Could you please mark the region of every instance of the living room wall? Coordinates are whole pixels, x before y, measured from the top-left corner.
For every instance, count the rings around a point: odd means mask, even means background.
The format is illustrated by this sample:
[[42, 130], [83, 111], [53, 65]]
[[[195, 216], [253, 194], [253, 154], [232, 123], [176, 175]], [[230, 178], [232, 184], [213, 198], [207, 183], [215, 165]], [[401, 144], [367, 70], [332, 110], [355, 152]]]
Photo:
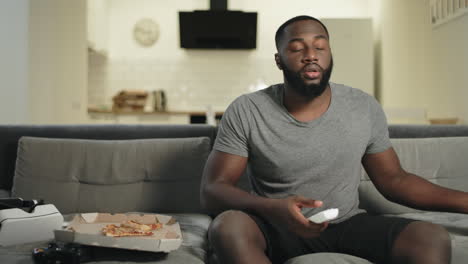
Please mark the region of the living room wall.
[[431, 25], [430, 8], [430, 0], [382, 0], [380, 12], [380, 25], [377, 37], [380, 43], [378, 52], [377, 95], [384, 107], [388, 109], [400, 109], [404, 111], [425, 111], [428, 119], [435, 118], [459, 118], [461, 123], [468, 123], [468, 109], [465, 101], [468, 95], [468, 77], [466, 73], [468, 66], [468, 18], [467, 14], [456, 19], [435, 27]]
[[[285, 1], [247, 0], [229, 1], [229, 8], [261, 12], [261, 21], [270, 31], [259, 31], [259, 44], [266, 48], [257, 51], [254, 67], [258, 67], [265, 83], [280, 81], [280, 75], [271, 63], [273, 48], [273, 44], [269, 37], [280, 22], [287, 17], [305, 12], [320, 17], [374, 17], [376, 45], [376, 80], [377, 96], [385, 107], [404, 109], [411, 108], [424, 109], [429, 117], [460, 117], [464, 123], [468, 122], [468, 109], [464, 101], [468, 92], [468, 77], [466, 73], [468, 61], [468, 15], [463, 16], [434, 28], [430, 25], [429, 0], [407, 0], [295, 1], [293, 7]], [[86, 0], [66, 2], [55, 0], [35, 1], [31, 0], [8, 0], [0, 2], [0, 29], [2, 36], [0, 71], [2, 76], [0, 112], [0, 123], [68, 123], [87, 122], [86, 107], [87, 103], [86, 22]], [[239, 74], [232, 75], [233, 80], [245, 79], [240, 64], [252, 58], [252, 53], [236, 56], [228, 52], [222, 54], [225, 58], [220, 70], [231, 71], [226, 65], [238, 65]], [[183, 4], [187, 10], [208, 8], [208, 1], [177, 0], [170, 2], [176, 5]], [[203, 52], [193, 54], [193, 59], [209, 65]], [[161, 13], [162, 19], [166, 10], [148, 9], [148, 14]], [[165, 51], [153, 55], [166, 63]], [[228, 89], [217, 84], [215, 79], [211, 82], [213, 89]], [[228, 102], [232, 96], [230, 90], [226, 90], [227, 97], [220, 102]], [[135, 47], [127, 49], [128, 54], [137, 54]], [[127, 63], [128, 56], [121, 56], [122, 62]], [[258, 78], [246, 79], [257, 84]], [[141, 0], [149, 5], [156, 1]], [[160, 41], [167, 38], [164, 31]], [[112, 0], [117, 5], [122, 0]], [[162, 81], [160, 88], [167, 88]], [[279, 10], [282, 15], [276, 20]], [[176, 23], [173, 18], [169, 23]]]
[[87, 104], [87, 93], [86, 18], [86, 1], [37, 0], [8, 0], [0, 2], [0, 31], [2, 43], [0, 47], [0, 71], [1, 77], [0, 124], [19, 124], [30, 123], [34, 124], [79, 123], [87, 122], [86, 108]]
[[26, 77], [28, 74], [28, 41], [28, 8], [29, 4], [27, 0], [19, 0], [15, 1], [4, 1], [0, 2], [0, 32], [1, 38], [0, 59], [0, 123], [7, 123], [11, 124], [24, 123], [28, 121], [28, 80]]
[[431, 104], [437, 107], [434, 111], [442, 116], [456, 116], [462, 118], [464, 123], [468, 123], [468, 103], [467, 105], [468, 94], [468, 15], [465, 15], [449, 22], [436, 27], [433, 31], [433, 36], [434, 50], [432, 54], [435, 60], [434, 67], [434, 88], [431, 94]]
[[28, 59], [29, 73], [28, 77], [29, 101], [29, 119], [31, 123], [82, 123], [87, 121], [86, 107], [87, 103], [87, 69], [86, 22], [86, 1], [43, 0], [39, 1], [29, 0], [29, 35], [28, 42], [29, 52]]
[[[106, 59], [100, 54], [91, 54], [89, 66], [89, 96], [91, 104], [110, 104], [112, 96], [124, 89], [143, 89], [147, 90], [164, 89], [167, 93], [170, 110], [183, 111], [204, 111], [209, 104], [217, 111], [223, 111], [233, 99], [260, 86], [281, 82], [282, 74], [276, 67], [273, 58], [275, 52], [274, 35], [276, 28], [285, 20], [298, 14], [306, 14], [324, 18], [371, 18], [373, 11], [373, 0], [344, 0], [324, 1], [295, 0], [294, 5], [285, 1], [268, 1], [264, 0], [246, 1], [228, 1], [230, 10], [240, 10], [249, 12], [258, 12], [257, 39], [257, 50], [186, 50], [179, 47], [178, 11], [205, 10], [209, 8], [209, 1], [179, 0], [169, 3], [147, 0], [140, 0], [137, 5], [131, 0], [114, 0], [107, 2], [108, 30]], [[132, 38], [131, 33], [135, 22], [144, 17], [152, 18], [159, 24], [160, 36], [156, 44], [149, 48], [139, 46]], [[374, 86], [359, 87], [373, 93]], [[361, 78], [368, 79], [368, 75]], [[340, 9], [334, 8], [339, 5]]]
[[[240, 93], [246, 92], [257, 83], [268, 84], [281, 81], [281, 76], [271, 62], [271, 54], [275, 51], [271, 38], [278, 24], [289, 17], [304, 13], [319, 17], [372, 17], [374, 24], [375, 52], [376, 50], [375, 94], [386, 110], [391, 123], [428, 123], [428, 119], [458, 117], [463, 124], [468, 120], [468, 110], [464, 105], [463, 99], [468, 91], [466, 74], [456, 73], [466, 68], [468, 51], [459, 47], [467, 46], [467, 15], [435, 28], [431, 27], [429, 0], [327, 1], [294, 1], [295, 5], [281, 1], [255, 0], [257, 1], [229, 1], [229, 9], [259, 12], [258, 50], [250, 52], [221, 52], [224, 60], [218, 61], [218, 52], [189, 51], [176, 49], [178, 38], [176, 31], [162, 33], [159, 52], [155, 49], [149, 52], [137, 47], [129, 38], [120, 38], [115, 29], [111, 31], [109, 48], [111, 60], [109, 68], [103, 69], [101, 64], [101, 72], [110, 73], [119, 76], [110, 87], [99, 99], [111, 97], [113, 93], [126, 87], [133, 88], [124, 79], [145, 71], [150, 73], [140, 75], [140, 87], [152, 89], [168, 89], [173, 101], [177, 101], [180, 109], [197, 102], [202, 109], [209, 102], [216, 101], [215, 109], [222, 110], [235, 97]], [[136, 13], [152, 16], [157, 13], [164, 28], [177, 28], [177, 20], [172, 11], [180, 9], [174, 5], [185, 6], [185, 10], [208, 9], [208, 2], [183, 0], [173, 2], [173, 6], [159, 8], [156, 2], [141, 1], [143, 7], [129, 6], [125, 0], [111, 2], [114, 8], [112, 22], [116, 22], [118, 31], [130, 25], [129, 20], [136, 19]], [[153, 73], [160, 79], [157, 85], [145, 84], [146, 75]], [[223, 80], [228, 80], [230, 85], [220, 85]], [[230, 76], [222, 76], [227, 72], [235, 73]], [[134, 57], [143, 58], [139, 62], [135, 62]], [[186, 75], [179, 78], [178, 72], [182, 72]], [[188, 99], [179, 95], [188, 93]], [[395, 111], [401, 115], [396, 117], [392, 115]], [[187, 65], [199, 65], [196, 69]], [[223, 96], [219, 96], [219, 90], [223, 90]], [[339, 10], [334, 6], [341, 6]], [[441, 65], [453, 65], [449, 67]]]

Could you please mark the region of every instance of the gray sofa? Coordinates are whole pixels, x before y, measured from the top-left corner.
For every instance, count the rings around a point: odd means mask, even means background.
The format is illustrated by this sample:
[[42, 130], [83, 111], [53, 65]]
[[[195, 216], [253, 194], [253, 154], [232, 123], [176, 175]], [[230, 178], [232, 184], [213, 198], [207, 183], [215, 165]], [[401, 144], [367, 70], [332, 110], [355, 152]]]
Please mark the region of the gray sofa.
[[[27, 199], [41, 198], [55, 205], [67, 218], [77, 212], [154, 212], [174, 215], [181, 225], [183, 236], [183, 243], [180, 249], [166, 254], [107, 249], [103, 248], [95, 253], [96, 263], [207, 263], [209, 252], [206, 236], [207, 229], [212, 219], [201, 207], [199, 201], [199, 187], [203, 166], [216, 135], [216, 127], [204, 125], [88, 125], [60, 126], [0, 125], [0, 197], [17, 196]], [[391, 125], [389, 129], [393, 144], [404, 168], [439, 184], [468, 192], [468, 126]], [[378, 193], [363, 171], [360, 189], [361, 207], [373, 213], [399, 216], [430, 221], [444, 225], [451, 232], [453, 264], [467, 263], [468, 258], [468, 215], [418, 211], [389, 202]], [[0, 263], [32, 263], [31, 252], [34, 247], [47, 245], [47, 240], [20, 245], [0, 247]], [[312, 263], [350, 263], [363, 264], [371, 262], [352, 256], [330, 253], [320, 253], [302, 256], [289, 260], [287, 264]], [[242, 179], [239, 186], [248, 189], [248, 180]]]

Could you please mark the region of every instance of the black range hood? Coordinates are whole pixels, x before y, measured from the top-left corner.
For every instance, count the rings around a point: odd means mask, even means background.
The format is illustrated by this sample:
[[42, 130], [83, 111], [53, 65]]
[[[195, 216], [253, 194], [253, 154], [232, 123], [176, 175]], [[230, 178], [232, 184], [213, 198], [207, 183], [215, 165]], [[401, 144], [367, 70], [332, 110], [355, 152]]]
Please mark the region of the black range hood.
[[227, 9], [227, 0], [210, 0], [210, 10], [197, 10], [190, 12], [179, 12], [180, 46], [187, 49], [256, 49], [257, 18], [257, 13], [253, 12], [231, 11]]

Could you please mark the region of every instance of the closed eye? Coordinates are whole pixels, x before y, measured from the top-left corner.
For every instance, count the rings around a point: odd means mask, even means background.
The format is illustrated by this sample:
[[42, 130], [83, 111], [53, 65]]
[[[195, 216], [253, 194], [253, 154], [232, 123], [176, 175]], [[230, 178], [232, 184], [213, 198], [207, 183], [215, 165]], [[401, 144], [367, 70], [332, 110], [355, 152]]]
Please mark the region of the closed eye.
[[304, 45], [301, 41], [297, 40], [294, 40], [289, 43], [288, 47], [291, 52], [299, 52], [303, 50], [304, 49]]

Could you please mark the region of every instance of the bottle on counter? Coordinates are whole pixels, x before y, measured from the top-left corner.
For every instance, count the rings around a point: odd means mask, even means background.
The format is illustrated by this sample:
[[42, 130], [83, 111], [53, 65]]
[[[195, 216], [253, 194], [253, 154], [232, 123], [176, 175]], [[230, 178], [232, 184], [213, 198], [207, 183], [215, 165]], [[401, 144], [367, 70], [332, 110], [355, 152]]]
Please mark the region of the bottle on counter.
[[153, 112], [155, 109], [154, 91], [150, 92], [149, 92], [147, 97], [144, 109], [145, 112]]
[[155, 111], [166, 111], [167, 109], [167, 101], [166, 96], [164, 90], [157, 90], [153, 92], [154, 110]]

